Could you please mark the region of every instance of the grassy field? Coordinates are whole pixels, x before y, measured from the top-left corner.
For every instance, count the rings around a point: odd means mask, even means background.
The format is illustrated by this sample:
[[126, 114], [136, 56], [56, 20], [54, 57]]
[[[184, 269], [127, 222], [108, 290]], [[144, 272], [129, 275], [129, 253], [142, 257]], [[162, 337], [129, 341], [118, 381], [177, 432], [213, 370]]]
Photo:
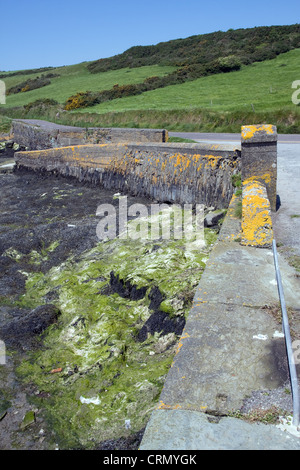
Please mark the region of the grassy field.
[[248, 66], [243, 66], [241, 70], [232, 72], [203, 77], [193, 81], [150, 91], [138, 96], [128, 97], [103, 103], [90, 108], [85, 108], [78, 112], [95, 112], [99, 113], [118, 112], [133, 110], [161, 110], [202, 108], [217, 111], [253, 110], [258, 111], [278, 110], [284, 107], [294, 107], [291, 100], [293, 90], [291, 86], [293, 81], [300, 80], [300, 48], [281, 55], [272, 60], [253, 64]]
[[[112, 88], [116, 84], [122, 85], [139, 83], [151, 76], [163, 76], [173, 71], [176, 67], [154, 65], [142, 67], [134, 69], [127, 68], [96, 74], [92, 74], [88, 71], [87, 66], [88, 62], [75, 65], [56, 68], [49, 71], [54, 74], [58, 74], [61, 76], [51, 79], [50, 85], [24, 93], [13, 94], [6, 97], [6, 107], [13, 107], [25, 105], [39, 99], [46, 98], [53, 99], [63, 104], [70, 95], [83, 91], [99, 91]], [[14, 76], [3, 79], [7, 90], [12, 87], [29, 78], [35, 78], [42, 75], [38, 73], [34, 74]]]
[[[79, 109], [75, 111], [61, 112], [57, 122], [81, 126], [164, 128], [175, 131], [239, 132], [242, 125], [267, 122], [277, 125], [279, 133], [300, 133], [300, 107], [292, 103], [292, 83], [296, 80], [300, 80], [300, 48], [281, 54], [274, 59], [245, 66], [238, 71], [213, 75], [180, 84], [154, 90], [135, 96], [131, 96], [102, 103], [92, 107]], [[86, 63], [76, 65], [52, 69], [51, 73], [57, 73], [61, 76], [51, 79], [52, 84], [36, 90], [8, 96], [6, 105], [0, 106], [0, 112], [10, 117], [45, 119], [51, 121], [56, 120], [57, 111], [63, 109], [63, 104], [70, 95], [80, 91], [109, 89], [116, 85], [139, 83], [149, 76], [164, 76], [175, 68], [167, 66], [148, 66], [131, 69], [127, 68], [94, 74], [88, 72]], [[32, 110], [27, 113], [22, 106], [42, 98], [52, 98], [59, 102], [60, 106]], [[5, 81], [7, 89], [37, 74], [9, 77]], [[4, 126], [8, 126], [6, 117]]]

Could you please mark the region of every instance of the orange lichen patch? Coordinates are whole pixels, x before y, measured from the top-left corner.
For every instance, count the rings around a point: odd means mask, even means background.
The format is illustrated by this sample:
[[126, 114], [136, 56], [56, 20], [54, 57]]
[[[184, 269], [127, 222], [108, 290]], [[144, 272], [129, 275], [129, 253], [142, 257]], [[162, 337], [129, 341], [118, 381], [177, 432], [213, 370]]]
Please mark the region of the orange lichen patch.
[[220, 156], [207, 155], [203, 158], [206, 158], [207, 160], [205, 164], [205, 168], [209, 168], [215, 169], [219, 160], [223, 157]]
[[259, 180], [263, 180], [266, 184], [269, 184], [271, 181], [271, 177], [270, 173], [266, 173], [262, 175], [256, 175], [252, 177], [247, 178], [247, 180], [245, 180], [245, 183], [254, 182]]
[[178, 354], [180, 350], [183, 345], [182, 341], [185, 339], [190, 337], [190, 336], [186, 331], [181, 337], [177, 346], [175, 354], [176, 355]]
[[247, 126], [243, 126], [242, 129], [242, 138], [245, 140], [251, 139], [257, 132], [264, 132], [268, 135], [274, 135], [274, 126], [272, 125], [251, 125]]
[[270, 203], [267, 196], [265, 187], [257, 181], [255, 182], [249, 180], [243, 183], [243, 196], [242, 219], [242, 244], [247, 245], [263, 247], [264, 246], [270, 246], [272, 242], [273, 236], [272, 223], [270, 207]]
[[176, 154], [169, 157], [169, 159], [170, 161], [174, 159], [175, 159], [175, 162], [173, 163], [175, 168], [177, 167], [181, 167], [179, 169], [180, 171], [185, 170], [187, 169], [191, 162], [191, 158], [181, 154]]
[[167, 405], [161, 401], [160, 401], [157, 409], [172, 409], [174, 410], [182, 408], [180, 407], [182, 406], [178, 404], [174, 405]]

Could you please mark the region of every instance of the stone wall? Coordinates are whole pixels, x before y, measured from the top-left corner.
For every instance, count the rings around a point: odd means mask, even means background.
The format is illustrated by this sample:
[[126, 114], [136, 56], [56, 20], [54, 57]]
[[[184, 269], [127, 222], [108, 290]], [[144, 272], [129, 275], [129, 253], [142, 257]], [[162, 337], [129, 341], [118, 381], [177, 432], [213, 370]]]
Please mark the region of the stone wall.
[[97, 144], [127, 142], [166, 142], [168, 139], [168, 131], [160, 129], [141, 129], [119, 128], [83, 128], [71, 126], [66, 126], [39, 120], [14, 120], [12, 123], [12, 132], [14, 141], [30, 150], [40, 150], [68, 146], [88, 144]]
[[18, 168], [24, 167], [39, 171], [48, 171], [76, 178], [80, 181], [86, 181], [106, 188], [128, 193], [134, 195], [149, 197], [162, 202], [183, 203], [201, 203], [218, 208], [227, 207], [233, 194], [232, 175], [241, 171], [240, 164], [240, 150], [232, 146], [200, 144], [157, 144], [153, 143], [137, 144], [126, 144], [103, 144], [85, 145], [16, 153], [15, 157]]

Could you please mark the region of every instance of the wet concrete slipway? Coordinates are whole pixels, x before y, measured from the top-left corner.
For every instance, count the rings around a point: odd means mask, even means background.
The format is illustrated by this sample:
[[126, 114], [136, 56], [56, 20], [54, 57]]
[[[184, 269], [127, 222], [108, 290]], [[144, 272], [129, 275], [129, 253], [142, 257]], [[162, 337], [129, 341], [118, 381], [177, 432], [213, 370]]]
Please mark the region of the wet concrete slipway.
[[[177, 272], [163, 256], [157, 270], [162, 272], [162, 278], [153, 272], [155, 261], [163, 250], [158, 243], [144, 249], [141, 264], [149, 257], [156, 285], [150, 285], [150, 304], [142, 304], [148, 285], [142, 282], [146, 264], [141, 267], [137, 256], [131, 267], [137, 277], [126, 284], [119, 281], [126, 278], [124, 270], [110, 263], [115, 247], [111, 246], [109, 253], [94, 251], [97, 244], [95, 212], [100, 203], [119, 204], [113, 192], [106, 192], [68, 180], [26, 172], [0, 174], [1, 205], [0, 210], [0, 316], [1, 340], [5, 335], [6, 361], [0, 368], [0, 449], [52, 450], [58, 448], [129, 449], [152, 450], [300, 450], [299, 432], [283, 420], [292, 414], [292, 401], [272, 252], [240, 245], [240, 222], [231, 206], [219, 235], [219, 241], [197, 260], [200, 270], [192, 262]], [[273, 220], [279, 255], [281, 273], [293, 340], [300, 340], [300, 280], [297, 266], [299, 223], [299, 146], [279, 146], [278, 192], [282, 203]], [[106, 330], [112, 336], [100, 344], [89, 326], [108, 328], [101, 317], [94, 319], [88, 301], [79, 307], [85, 287], [89, 296], [113, 297], [116, 314], [112, 317], [118, 331], [134, 325], [134, 340], [126, 346], [123, 336], [114, 330]], [[54, 309], [42, 312], [54, 319], [45, 341], [32, 313], [40, 308], [42, 304]], [[56, 318], [55, 304], [67, 312], [65, 319]], [[151, 201], [128, 197], [128, 204], [140, 202], [148, 206]], [[174, 295], [165, 285], [171, 286], [172, 274], [179, 297]], [[85, 349], [84, 336], [86, 330], [93, 351]], [[78, 423], [95, 434], [80, 435]], [[89, 269], [95, 258], [104, 271]], [[99, 360], [98, 349], [109, 363], [108, 369]], [[126, 321], [124, 311], [139, 312]], [[134, 392], [123, 393], [135, 379]], [[173, 308], [172, 324], [164, 315]], [[185, 304], [185, 298], [192, 292], [195, 300]], [[144, 413], [148, 420], [135, 419], [136, 415]], [[106, 418], [99, 411], [99, 404], [106, 409]], [[138, 244], [129, 250], [140, 255]], [[34, 326], [30, 328], [24, 319], [33, 319]], [[163, 286], [172, 299], [163, 297]], [[153, 324], [153, 317], [162, 319], [158, 325]], [[77, 397], [72, 402], [66, 390]], [[73, 334], [74, 350], [68, 341]], [[180, 253], [172, 246], [174, 258]], [[156, 335], [163, 326], [165, 335]], [[118, 262], [126, 262], [119, 252]], [[164, 311], [156, 308], [164, 303]], [[102, 428], [112, 430], [102, 434]], [[119, 297], [126, 300], [124, 307]], [[109, 266], [103, 268], [103, 259]], [[127, 376], [131, 365], [133, 373]], [[147, 283], [151, 276], [147, 270]]]

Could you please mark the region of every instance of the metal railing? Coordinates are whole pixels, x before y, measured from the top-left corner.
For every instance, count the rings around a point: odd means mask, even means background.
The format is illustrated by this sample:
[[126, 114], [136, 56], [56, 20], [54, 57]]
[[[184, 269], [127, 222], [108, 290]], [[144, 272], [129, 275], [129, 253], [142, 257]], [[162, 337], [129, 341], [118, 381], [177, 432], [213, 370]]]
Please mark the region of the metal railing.
[[288, 362], [291, 385], [293, 401], [293, 425], [299, 429], [299, 415], [300, 411], [299, 390], [296, 368], [295, 363], [292, 346], [292, 342], [291, 338], [287, 312], [279, 266], [278, 259], [276, 244], [275, 240], [273, 238], [272, 246], [273, 250], [274, 260], [278, 290], [280, 300], [282, 315], [282, 324], [286, 347], [287, 353]]

